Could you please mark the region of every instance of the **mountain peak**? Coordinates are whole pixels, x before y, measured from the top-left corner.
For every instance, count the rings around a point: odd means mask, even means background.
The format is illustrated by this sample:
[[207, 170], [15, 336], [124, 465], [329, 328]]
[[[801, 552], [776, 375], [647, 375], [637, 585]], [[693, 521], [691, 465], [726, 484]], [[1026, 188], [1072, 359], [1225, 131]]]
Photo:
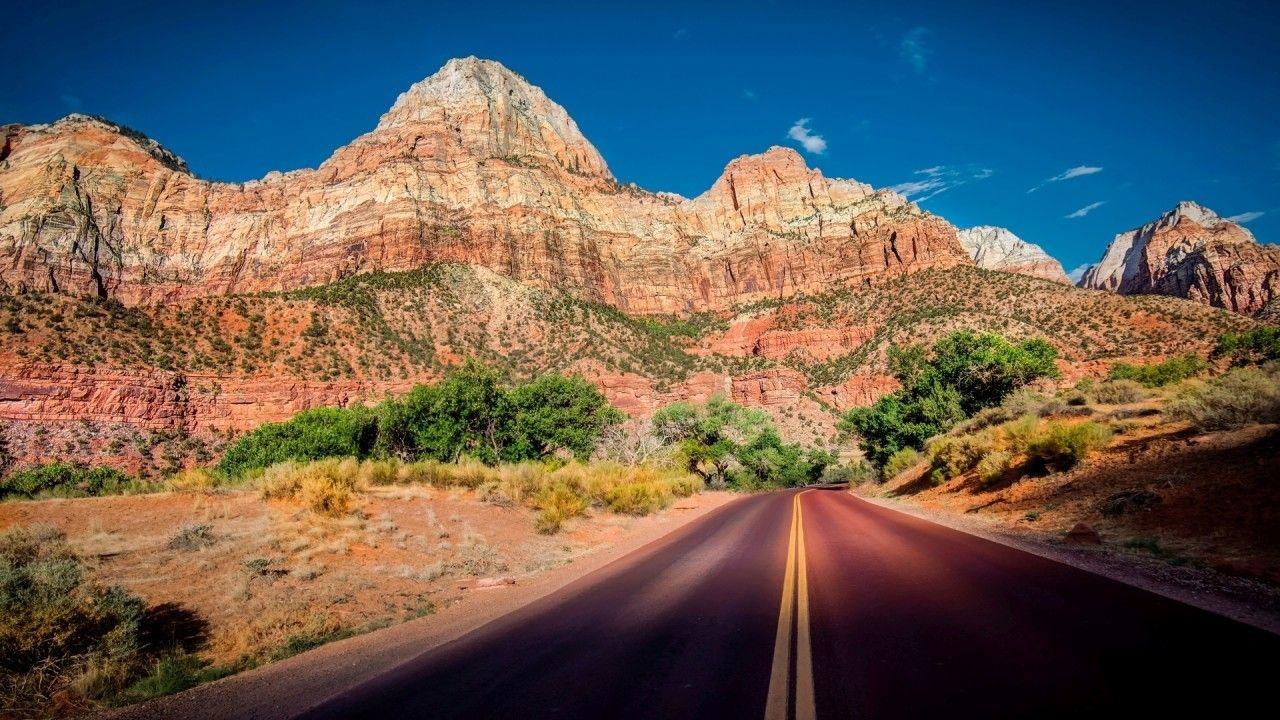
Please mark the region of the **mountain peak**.
[[564, 108], [550, 99], [542, 90], [497, 61], [470, 56], [450, 60], [435, 73], [410, 87], [381, 118], [377, 129], [381, 132], [406, 132], [411, 128], [444, 133], [479, 158], [532, 158], [551, 161], [581, 174], [612, 178], [604, 160], [582, 133]]
[[1025, 241], [1006, 228], [987, 225], [983, 225], [957, 231], [961, 244], [979, 267], [1034, 276], [1058, 282], [1070, 283], [1060, 263], [1045, 252], [1040, 246]]

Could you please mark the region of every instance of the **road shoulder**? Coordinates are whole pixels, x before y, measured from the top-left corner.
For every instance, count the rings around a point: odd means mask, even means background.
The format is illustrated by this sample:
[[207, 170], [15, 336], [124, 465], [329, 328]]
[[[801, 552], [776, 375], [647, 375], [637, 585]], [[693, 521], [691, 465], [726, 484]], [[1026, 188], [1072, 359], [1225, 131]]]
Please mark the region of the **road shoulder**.
[[977, 516], [961, 516], [945, 512], [926, 510], [907, 501], [874, 496], [854, 490], [851, 494], [869, 503], [1087, 571], [1275, 633], [1280, 635], [1280, 588], [1250, 579], [1223, 574], [1208, 568], [1188, 565], [1174, 566], [1160, 560], [1145, 557], [1106, 545], [1084, 546], [1069, 544], [1063, 539], [1016, 534], [999, 523]]
[[329, 644], [304, 653], [177, 694], [95, 715], [116, 720], [164, 717], [173, 720], [191, 720], [235, 717], [241, 720], [278, 720], [294, 717], [332, 697], [521, 608], [557, 592], [568, 585], [636, 551], [668, 539], [678, 531], [745, 496], [714, 491], [683, 500], [661, 514], [644, 519], [653, 521], [623, 540], [544, 573], [523, 584], [473, 590], [475, 595], [428, 616]]

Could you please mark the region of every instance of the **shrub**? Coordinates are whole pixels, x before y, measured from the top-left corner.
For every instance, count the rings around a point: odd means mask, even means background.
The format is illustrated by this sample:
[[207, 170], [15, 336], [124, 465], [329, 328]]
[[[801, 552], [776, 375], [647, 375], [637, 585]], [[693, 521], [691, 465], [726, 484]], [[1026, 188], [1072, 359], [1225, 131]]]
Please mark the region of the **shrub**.
[[45, 672], [49, 677], [37, 676], [33, 684], [45, 686], [24, 688], [32, 694], [43, 695], [79, 674], [81, 686], [95, 694], [117, 687], [134, 671], [142, 645], [141, 630], [145, 604], [119, 587], [103, 587], [90, 580], [83, 564], [64, 543], [62, 533], [49, 528], [16, 527], [0, 534], [0, 676]]
[[852, 486], [861, 484], [873, 479], [876, 475], [875, 469], [866, 460], [859, 460], [850, 464], [838, 465], [828, 465], [820, 477], [820, 482], [824, 484], [832, 484], [847, 483]]
[[170, 477], [168, 483], [168, 489], [174, 492], [207, 492], [223, 485], [224, 479], [221, 475], [206, 468], [191, 468], [182, 470]]
[[1166, 409], [1166, 413], [1173, 419], [1186, 421], [1203, 430], [1219, 430], [1236, 428], [1255, 423], [1280, 423], [1280, 365], [1270, 364], [1261, 368], [1251, 367], [1235, 368], [1222, 375], [1207, 382], [1190, 387], [1175, 396]]
[[1162, 387], [1202, 373], [1209, 366], [1205, 360], [1197, 355], [1189, 354], [1171, 358], [1159, 363], [1144, 365], [1133, 365], [1119, 362], [1110, 369], [1108, 377], [1112, 380], [1130, 380], [1135, 381], [1148, 388]]
[[890, 479], [915, 466], [921, 461], [921, 453], [913, 448], [908, 447], [900, 449], [891, 455], [886, 461], [882, 469], [883, 474], [886, 479]]
[[141, 489], [141, 484], [134, 478], [116, 469], [107, 467], [90, 467], [79, 464], [56, 462], [15, 471], [0, 480], [0, 499], [17, 498], [34, 498], [39, 496], [66, 497], [81, 497], [119, 494]]
[[563, 483], [556, 483], [542, 490], [538, 495], [535, 501], [538, 512], [535, 518], [535, 526], [539, 533], [553, 534], [559, 531], [565, 521], [585, 514], [589, 501], [573, 489]]
[[930, 440], [926, 445], [926, 451], [931, 464], [931, 469], [937, 479], [948, 480], [958, 476], [976, 467], [983, 458], [993, 450], [994, 444], [992, 437], [987, 432], [974, 435], [943, 436]]
[[1255, 364], [1280, 360], [1280, 327], [1264, 326], [1240, 333], [1227, 333], [1220, 336], [1213, 355], [1230, 357], [1233, 365]]
[[1132, 379], [1116, 379], [1098, 383], [1089, 391], [1095, 402], [1111, 405], [1138, 402], [1147, 398], [1149, 394], [1142, 384]]
[[1112, 433], [1106, 426], [1090, 421], [1071, 424], [1060, 421], [1051, 421], [1044, 430], [1030, 441], [1026, 451], [1032, 468], [1053, 472], [1064, 471], [1074, 467], [1092, 452], [1106, 445], [1110, 441]]
[[1006, 423], [1002, 428], [1006, 444], [1014, 453], [1026, 453], [1031, 444], [1039, 436], [1039, 419], [1034, 415], [1024, 415], [1016, 420]]
[[217, 540], [212, 531], [211, 524], [196, 524], [183, 527], [169, 540], [168, 548], [172, 550], [193, 551], [216, 544]]
[[1006, 476], [1012, 467], [1013, 463], [1013, 455], [1006, 451], [996, 451], [983, 456], [976, 466], [977, 473], [984, 485], [988, 485]]
[[352, 458], [330, 458], [305, 464], [292, 461], [287, 461], [268, 467], [259, 480], [264, 498], [299, 499], [316, 514], [336, 516], [347, 513], [356, 493], [360, 488], [360, 463]]
[[671, 492], [659, 483], [649, 482], [635, 482], [615, 485], [607, 490], [604, 495], [605, 506], [613, 513], [643, 516], [664, 508], [671, 499]]
[[231, 476], [241, 475], [250, 470], [262, 468], [289, 460], [298, 461], [316, 460], [333, 457], [366, 457], [374, 445], [377, 429], [373, 415], [363, 407], [348, 408], [320, 408], [301, 412], [286, 422], [265, 424], [246, 434], [231, 446], [218, 465], [218, 469]]

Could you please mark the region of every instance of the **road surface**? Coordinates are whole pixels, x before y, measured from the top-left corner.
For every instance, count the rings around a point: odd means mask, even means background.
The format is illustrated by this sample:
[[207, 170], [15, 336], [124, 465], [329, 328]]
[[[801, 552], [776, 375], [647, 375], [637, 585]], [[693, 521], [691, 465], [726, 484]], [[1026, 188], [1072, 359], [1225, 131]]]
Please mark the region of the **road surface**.
[[1280, 681], [1280, 637], [1099, 576], [882, 508], [840, 491], [812, 489], [746, 497], [542, 599], [313, 708], [305, 718], [697, 718], [839, 718], [1000, 717], [1183, 716], [1208, 709], [1221, 717], [1272, 716], [1276, 681]]

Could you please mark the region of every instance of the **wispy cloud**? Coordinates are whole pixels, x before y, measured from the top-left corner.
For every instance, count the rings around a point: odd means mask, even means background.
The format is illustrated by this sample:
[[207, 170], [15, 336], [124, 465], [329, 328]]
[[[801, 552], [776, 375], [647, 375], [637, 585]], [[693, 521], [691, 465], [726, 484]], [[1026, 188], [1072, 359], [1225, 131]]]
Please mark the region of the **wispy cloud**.
[[1085, 176], [1101, 172], [1105, 168], [1094, 166], [1082, 166], [1084, 165], [1071, 168], [1059, 174], [1045, 180], [1028, 190], [1028, 194], [1033, 192], [1048, 184]]
[[1079, 266], [1067, 273], [1068, 278], [1075, 284], [1078, 284], [1082, 278], [1083, 274], [1093, 265], [1087, 263]]
[[79, 110], [82, 106], [82, 99], [74, 95], [65, 94], [59, 96], [59, 100], [69, 109], [73, 111]]
[[1068, 219], [1075, 219], [1084, 217], [1094, 210], [1103, 205], [1106, 204], [1106, 201], [1098, 201], [1089, 204], [1065, 216]]
[[1251, 211], [1227, 217], [1226, 219], [1238, 223], [1247, 223], [1257, 219], [1265, 215], [1267, 211]]
[[687, 37], [689, 33], [688, 29], [684, 27], [681, 27], [674, 31], [673, 36], [672, 36], [674, 40], [678, 40]]
[[753, 90], [747, 89], [742, 90], [742, 97], [749, 101], [754, 101], [758, 100], [758, 95]]
[[916, 72], [921, 74], [925, 72], [931, 52], [925, 40], [930, 31], [925, 27], [916, 27], [907, 31], [902, 37], [899, 44], [899, 54]]
[[823, 154], [827, 148], [827, 143], [821, 135], [813, 133], [809, 127], [810, 118], [802, 118], [795, 122], [788, 132], [788, 137], [800, 143], [807, 152], [814, 154]]
[[991, 169], [983, 167], [956, 168], [948, 166], [939, 165], [914, 171], [913, 175], [919, 176], [919, 178], [894, 185], [890, 189], [916, 202], [924, 202], [937, 195], [972, 181], [989, 178], [994, 173]]

